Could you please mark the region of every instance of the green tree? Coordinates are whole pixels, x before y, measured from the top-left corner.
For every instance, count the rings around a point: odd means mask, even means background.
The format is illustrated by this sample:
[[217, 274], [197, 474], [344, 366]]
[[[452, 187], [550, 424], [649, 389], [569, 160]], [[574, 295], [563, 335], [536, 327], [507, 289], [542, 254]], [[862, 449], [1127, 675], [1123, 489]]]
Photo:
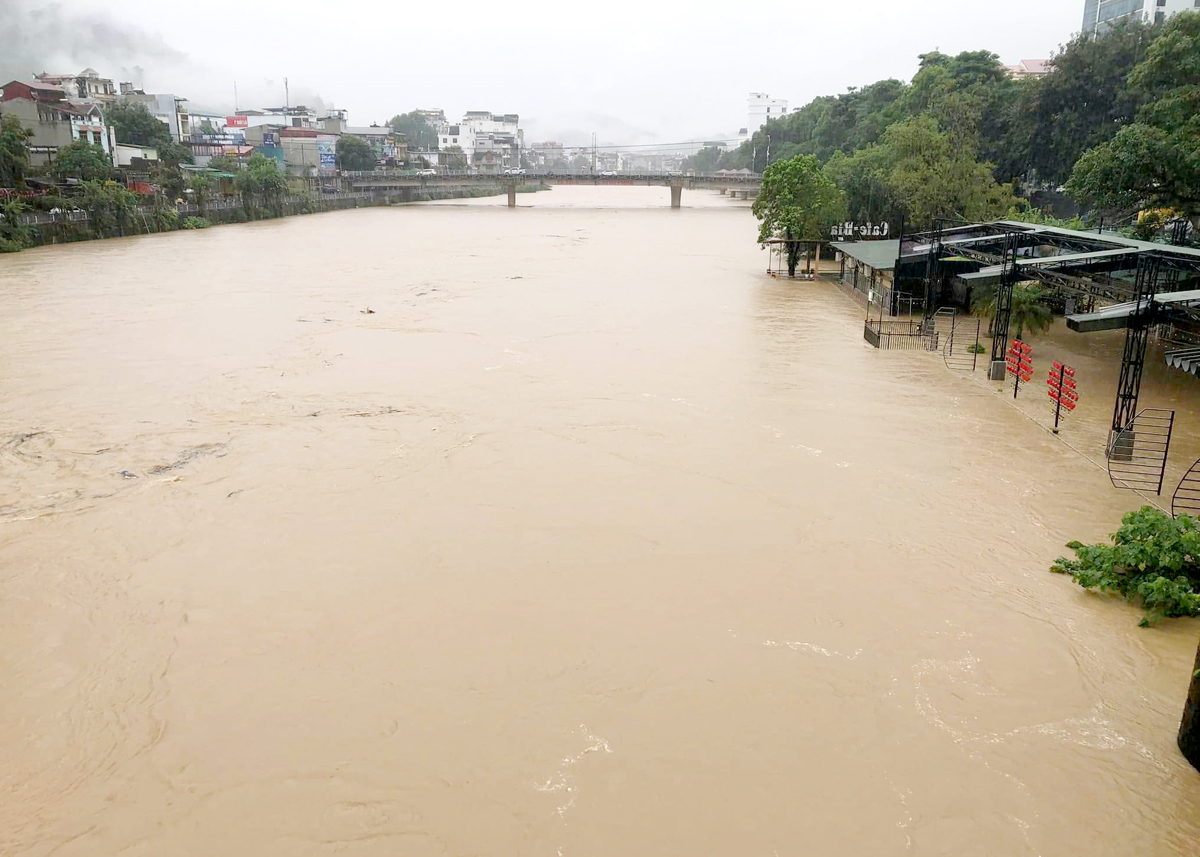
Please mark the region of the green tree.
[[885, 146], [873, 145], [858, 150], [849, 156], [842, 152], [836, 152], [825, 165], [825, 172], [846, 195], [848, 219], [858, 223], [877, 223], [886, 222], [898, 228], [898, 216], [903, 207], [903, 202], [898, 192], [890, 183], [890, 175], [894, 160], [893, 151]]
[[684, 170], [693, 170], [698, 174], [712, 173], [720, 169], [720, 162], [724, 151], [722, 147], [716, 146], [709, 146], [702, 148], [692, 155], [684, 159], [682, 166]]
[[220, 172], [235, 173], [240, 169], [241, 165], [239, 161], [224, 155], [219, 155], [211, 158], [207, 165], [209, 169]]
[[[846, 216], [844, 194], [824, 172], [818, 159], [811, 155], [800, 155], [790, 159], [769, 164], [764, 172], [760, 191], [753, 204], [752, 211], [760, 221], [759, 242], [779, 237], [792, 241], [820, 239], [829, 227]], [[794, 275], [801, 248], [793, 243], [787, 245], [789, 275]]]
[[1129, 86], [1148, 98], [1138, 113], [1138, 122], [1122, 127], [1111, 140], [1083, 154], [1073, 169], [1066, 188], [1074, 195], [1098, 205], [1101, 209], [1176, 208], [1200, 224], [1200, 25], [1200, 12], [1186, 12], [1174, 15], [1146, 50], [1145, 59], [1129, 74]]
[[244, 208], [249, 214], [264, 210], [278, 215], [287, 186], [286, 177], [278, 167], [277, 161], [260, 153], [255, 153], [234, 179], [234, 188], [241, 194]]
[[117, 141], [124, 144], [154, 147], [166, 142], [172, 142], [168, 126], [149, 112], [145, 104], [134, 102], [122, 102], [110, 106], [105, 113], [105, 120], [115, 129]]
[[338, 139], [336, 146], [336, 163], [339, 169], [354, 171], [368, 171], [374, 169], [376, 162], [375, 154], [368, 143], [357, 137], [344, 135]]
[[130, 229], [137, 204], [137, 196], [116, 182], [109, 179], [87, 179], [82, 182], [74, 203], [80, 208], [88, 213], [89, 223], [96, 237], [106, 237], [114, 235], [124, 235]]
[[996, 183], [990, 163], [976, 161], [974, 150], [964, 140], [955, 140], [950, 133], [940, 130], [934, 118], [927, 115], [891, 125], [879, 145], [887, 151], [879, 160], [887, 166], [887, 182], [907, 212], [909, 221], [915, 224], [930, 225], [937, 217], [948, 217], [978, 221], [999, 218], [1018, 205], [1019, 201], [1010, 186]]
[[155, 148], [161, 164], [173, 169], [181, 163], [193, 163], [193, 156], [190, 148], [174, 141], [166, 124], [150, 113], [144, 104], [133, 102], [124, 102], [110, 106], [105, 114], [106, 121], [114, 127], [118, 143]]
[[29, 157], [28, 142], [32, 134], [15, 115], [8, 114], [0, 115], [0, 187], [16, 188], [24, 186], [24, 179], [29, 169]]
[[1057, 184], [1067, 181], [1077, 160], [1086, 151], [1108, 141], [1124, 126], [1133, 122], [1147, 95], [1126, 85], [1128, 76], [1143, 59], [1158, 30], [1131, 16], [1102, 35], [1079, 34], [1052, 56], [1049, 74], [1041, 78], [1023, 82], [1014, 105], [1006, 146], [1027, 172], [1034, 171], [1039, 179]]
[[438, 148], [438, 139], [437, 130], [431, 126], [425, 116], [416, 111], [394, 116], [388, 123], [394, 132], [404, 134], [410, 149], [433, 150]]
[[455, 170], [464, 170], [468, 167], [467, 157], [461, 146], [457, 145], [451, 145], [444, 150], [447, 156], [445, 162], [448, 168]]
[[15, 252], [33, 245], [33, 235], [29, 227], [21, 222], [21, 218], [27, 210], [24, 202], [19, 198], [0, 199], [0, 252]]
[[114, 173], [111, 156], [99, 145], [89, 144], [81, 139], [59, 148], [53, 167], [53, 172], [60, 178], [77, 178], [83, 180], [104, 180], [112, 177]]
[[[1014, 339], [1029, 338], [1048, 329], [1053, 321], [1052, 311], [1042, 302], [1044, 291], [1041, 286], [1032, 283], [1014, 285], [1013, 290], [1009, 329], [1010, 334]], [[995, 315], [997, 294], [995, 287], [990, 287], [972, 301], [972, 311], [989, 319], [988, 336], [993, 334], [992, 325]]]
[[1123, 595], [1128, 602], [1141, 604], [1145, 611], [1140, 624], [1144, 626], [1155, 624], [1164, 617], [1200, 615], [1200, 526], [1194, 518], [1183, 514], [1176, 518], [1152, 506], [1143, 506], [1140, 510], [1124, 514], [1120, 528], [1111, 537], [1112, 544], [1084, 545], [1076, 541], [1066, 545], [1076, 553], [1076, 559], [1058, 558], [1050, 570], [1070, 574], [1074, 581], [1085, 588]]
[[205, 217], [214, 184], [213, 180], [208, 175], [200, 174], [194, 174], [189, 177], [189, 188], [192, 192], [191, 200], [197, 206], [201, 218]]

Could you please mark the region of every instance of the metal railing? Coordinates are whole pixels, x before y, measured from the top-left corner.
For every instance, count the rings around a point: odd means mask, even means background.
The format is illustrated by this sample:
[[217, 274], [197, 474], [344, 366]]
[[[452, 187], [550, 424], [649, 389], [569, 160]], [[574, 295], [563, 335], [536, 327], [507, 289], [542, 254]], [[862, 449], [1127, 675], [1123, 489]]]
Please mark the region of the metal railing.
[[864, 339], [877, 348], [887, 349], [938, 351], [939, 333], [918, 319], [900, 320], [890, 320], [868, 319], [864, 327]]

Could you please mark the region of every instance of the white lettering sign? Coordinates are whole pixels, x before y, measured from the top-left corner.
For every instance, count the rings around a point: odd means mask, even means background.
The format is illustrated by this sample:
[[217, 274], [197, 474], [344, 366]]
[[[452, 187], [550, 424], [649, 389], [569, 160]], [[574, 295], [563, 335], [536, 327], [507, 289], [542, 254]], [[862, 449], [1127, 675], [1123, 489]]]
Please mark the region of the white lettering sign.
[[874, 238], [886, 238], [889, 234], [889, 225], [886, 221], [875, 225], [870, 223], [858, 224], [846, 222], [842, 224], [835, 224], [831, 229], [831, 237], [837, 239], [848, 240]]

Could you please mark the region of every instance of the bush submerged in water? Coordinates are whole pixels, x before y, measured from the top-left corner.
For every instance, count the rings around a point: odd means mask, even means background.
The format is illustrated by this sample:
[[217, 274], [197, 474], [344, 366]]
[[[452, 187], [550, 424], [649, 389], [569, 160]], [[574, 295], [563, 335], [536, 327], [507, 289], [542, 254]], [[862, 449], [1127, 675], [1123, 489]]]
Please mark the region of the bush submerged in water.
[[1200, 616], [1200, 521], [1185, 515], [1175, 518], [1150, 505], [1126, 514], [1118, 531], [1112, 535], [1112, 544], [1084, 545], [1077, 541], [1067, 544], [1078, 556], [1073, 561], [1059, 556], [1050, 570], [1069, 575], [1084, 588], [1122, 594], [1128, 602], [1141, 604], [1145, 612], [1140, 624], [1147, 627], [1165, 617]]
[[181, 229], [201, 229], [210, 227], [212, 225], [210, 221], [203, 217], [189, 216], [184, 219], [181, 225]]

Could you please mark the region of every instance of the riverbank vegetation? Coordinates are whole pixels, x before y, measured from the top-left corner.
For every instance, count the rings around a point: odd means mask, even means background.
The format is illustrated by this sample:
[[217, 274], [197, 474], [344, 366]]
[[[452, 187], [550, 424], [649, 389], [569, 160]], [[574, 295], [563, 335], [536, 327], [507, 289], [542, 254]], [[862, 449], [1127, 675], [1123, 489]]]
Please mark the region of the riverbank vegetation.
[[921, 228], [937, 217], [989, 220], [1025, 208], [1016, 187], [1055, 193], [1063, 184], [1078, 203], [1096, 206], [1098, 213], [1127, 213], [1138, 208], [1163, 207], [1196, 219], [1200, 206], [1200, 13], [1184, 12], [1157, 26], [1127, 20], [1100, 36], [1078, 35], [1053, 56], [1045, 77], [1013, 78], [994, 53], [982, 49], [951, 56], [936, 51], [920, 55], [920, 67], [910, 82], [887, 79], [835, 96], [825, 96], [766, 124], [735, 150], [704, 149], [685, 164], [696, 170], [748, 168], [760, 173], [772, 162], [814, 156], [846, 196], [847, 215], [856, 222], [906, 221]]
[[[759, 241], [764, 243], [777, 236], [789, 241], [820, 240], [829, 225], [843, 219], [846, 210], [845, 195], [837, 186], [815, 156], [798, 155], [792, 158], [771, 163], [765, 168], [760, 191], [752, 206], [753, 213], [760, 220]], [[787, 260], [789, 275], [794, 276], [801, 249], [800, 243], [787, 244]]]
[[1152, 506], [1145, 506], [1140, 510], [1126, 514], [1118, 531], [1112, 535], [1110, 544], [1085, 545], [1076, 541], [1066, 545], [1076, 553], [1076, 559], [1057, 558], [1051, 570], [1070, 575], [1074, 581], [1085, 588], [1120, 595], [1144, 608], [1141, 626], [1152, 625], [1167, 617], [1200, 615], [1200, 521], [1185, 515], [1175, 518]]

